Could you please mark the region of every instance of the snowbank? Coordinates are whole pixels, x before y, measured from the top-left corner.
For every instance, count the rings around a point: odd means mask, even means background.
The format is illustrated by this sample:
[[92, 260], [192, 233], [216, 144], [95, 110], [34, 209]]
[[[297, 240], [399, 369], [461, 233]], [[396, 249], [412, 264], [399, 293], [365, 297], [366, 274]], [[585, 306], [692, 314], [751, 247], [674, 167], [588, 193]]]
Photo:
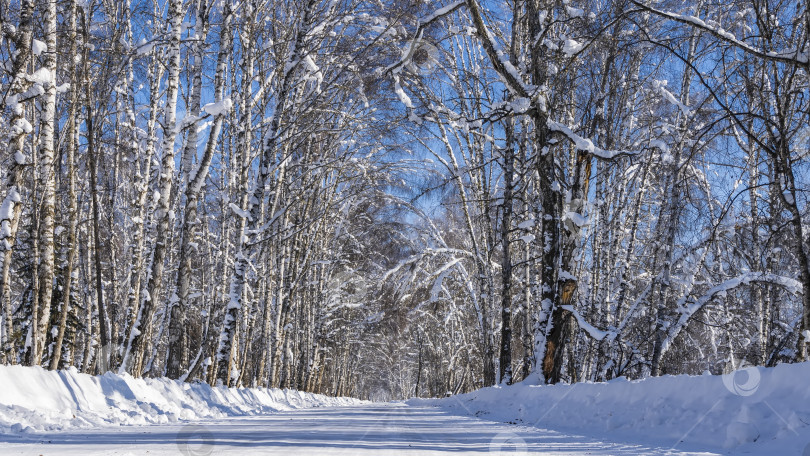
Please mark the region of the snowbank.
[[214, 387], [204, 384], [189, 384], [166, 379], [136, 379], [128, 375], [117, 375], [110, 373], [100, 376], [81, 374], [77, 370], [49, 371], [38, 367], [0, 366], [0, 432], [48, 431], [67, 428], [113, 425], [158, 424], [189, 420], [213, 419], [225, 417], [261, 414], [306, 407], [352, 405], [362, 402], [351, 398], [335, 398], [290, 390], [258, 388], [237, 388]]
[[503, 388], [493, 387], [449, 398], [425, 400], [411, 399], [409, 403], [429, 403], [458, 414], [468, 414], [495, 421], [510, 422], [610, 439], [647, 443], [684, 450], [701, 449], [733, 454], [781, 454], [810, 455], [810, 362], [766, 368], [747, 367], [725, 376], [666, 376], [636, 381], [620, 379], [605, 383], [534, 386], [519, 384]]

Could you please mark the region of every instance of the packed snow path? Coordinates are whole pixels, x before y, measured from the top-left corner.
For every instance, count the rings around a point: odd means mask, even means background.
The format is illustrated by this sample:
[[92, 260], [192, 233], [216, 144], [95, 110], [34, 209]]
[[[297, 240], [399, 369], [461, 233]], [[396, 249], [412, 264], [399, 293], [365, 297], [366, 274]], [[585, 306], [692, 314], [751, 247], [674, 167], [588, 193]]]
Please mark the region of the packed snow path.
[[368, 404], [351, 407], [328, 407], [287, 411], [268, 415], [184, 424], [110, 427], [87, 430], [72, 430], [14, 436], [0, 435], [2, 454], [59, 455], [226, 455], [264, 454], [279, 455], [434, 455], [451, 453], [455, 455], [500, 455], [513, 454], [536, 455], [676, 455], [713, 453], [689, 453], [626, 443], [612, 443], [533, 428], [491, 422], [475, 418], [455, 416], [433, 407], [392, 404]]

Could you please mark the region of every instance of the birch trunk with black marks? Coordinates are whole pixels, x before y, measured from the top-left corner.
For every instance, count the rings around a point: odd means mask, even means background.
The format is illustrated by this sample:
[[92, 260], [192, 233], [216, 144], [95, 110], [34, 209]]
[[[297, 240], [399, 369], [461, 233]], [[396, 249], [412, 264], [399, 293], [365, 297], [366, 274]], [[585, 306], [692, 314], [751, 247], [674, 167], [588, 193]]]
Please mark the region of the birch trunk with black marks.
[[308, 0], [302, 7], [301, 18], [283, 72], [283, 76], [276, 96], [278, 101], [268, 128], [267, 141], [260, 156], [257, 174], [252, 193], [248, 199], [246, 208], [242, 208], [247, 216], [247, 229], [239, 235], [239, 243], [229, 289], [229, 297], [218, 345], [216, 358], [217, 368], [216, 378], [228, 386], [234, 378], [235, 368], [234, 336], [242, 305], [246, 274], [252, 247], [261, 235], [260, 229], [263, 225], [261, 217], [262, 203], [265, 197], [265, 186], [274, 168], [274, 160], [276, 156], [282, 119], [287, 113], [297, 71], [303, 57], [305, 41], [314, 15], [317, 2], [313, 0]]
[[175, 166], [174, 162], [175, 152], [174, 147], [177, 135], [177, 124], [176, 115], [181, 65], [180, 52], [182, 29], [181, 25], [184, 16], [182, 0], [169, 0], [168, 18], [169, 26], [169, 41], [167, 49], [168, 69], [165, 112], [163, 128], [161, 171], [159, 182], [159, 198], [156, 216], [157, 222], [154, 247], [147, 287], [148, 293], [142, 299], [136, 320], [131, 329], [129, 343], [122, 367], [136, 378], [143, 374], [145, 353], [151, 336], [152, 322], [156, 308], [160, 301], [163, 288], [164, 263], [167, 255], [171, 224], [173, 218], [171, 197]]
[[[79, 138], [78, 131], [78, 106], [79, 98], [78, 83], [79, 79], [78, 66], [74, 61], [70, 61], [71, 75], [70, 98], [68, 111], [67, 130], [65, 137], [65, 158], [67, 169], [68, 227], [67, 242], [64, 248], [66, 253], [65, 264], [63, 269], [62, 290], [57, 329], [50, 361], [49, 370], [57, 370], [62, 364], [62, 351], [67, 323], [67, 319], [71, 304], [71, 295], [73, 291], [73, 273], [78, 254], [77, 236], [78, 224], [78, 198], [76, 190], [76, 159], [75, 154]], [[70, 42], [70, 51], [68, 55], [76, 55], [78, 51], [77, 30], [77, 9], [75, 1], [70, 1], [68, 12], [68, 38]]]
[[[169, 327], [167, 374], [168, 378], [177, 378], [181, 375], [183, 354], [182, 333], [186, 325], [186, 314], [188, 310], [192, 267], [191, 262], [193, 251], [192, 238], [195, 234], [195, 227], [198, 223], [197, 207], [203, 186], [216, 149], [226, 111], [214, 113], [214, 122], [211, 128], [204, 153], [194, 169], [190, 171], [185, 197], [186, 197], [184, 216], [181, 225], [181, 246], [178, 259], [179, 267], [177, 279], [177, 301], [171, 304], [171, 319]], [[223, 20], [220, 33], [220, 46], [217, 59], [215, 79], [215, 103], [226, 103], [230, 100], [225, 100], [225, 86], [228, 54], [231, 50], [231, 26], [232, 14], [229, 4], [225, 3], [223, 7]]]
[[55, 166], [56, 92], [57, 46], [57, 19], [56, 2], [47, 1], [43, 15], [46, 49], [43, 53], [43, 70], [48, 71], [43, 86], [44, 91], [40, 121], [40, 140], [38, 158], [38, 176], [41, 199], [37, 232], [39, 251], [38, 278], [39, 288], [34, 304], [38, 317], [34, 323], [33, 344], [29, 365], [39, 365], [43, 359], [47, 335], [50, 326], [51, 312], [51, 303], [53, 295], [55, 271], [54, 236], [55, 222]]
[[0, 276], [0, 298], [2, 302], [4, 322], [3, 335], [3, 356], [6, 363], [13, 364], [17, 362], [17, 346], [12, 314], [11, 277], [12, 256], [22, 210], [22, 184], [23, 172], [28, 161], [24, 152], [25, 138], [33, 129], [26, 117], [26, 105], [18, 98], [26, 91], [28, 83], [26, 76], [31, 54], [31, 43], [33, 31], [34, 0], [22, 0], [19, 26], [14, 40], [16, 51], [12, 65], [12, 79], [9, 90], [10, 94], [6, 102], [12, 108], [12, 116], [10, 120], [12, 135], [9, 145], [9, 156], [12, 161], [7, 166], [7, 192], [0, 207], [0, 249], [3, 253], [2, 258], [2, 272]]

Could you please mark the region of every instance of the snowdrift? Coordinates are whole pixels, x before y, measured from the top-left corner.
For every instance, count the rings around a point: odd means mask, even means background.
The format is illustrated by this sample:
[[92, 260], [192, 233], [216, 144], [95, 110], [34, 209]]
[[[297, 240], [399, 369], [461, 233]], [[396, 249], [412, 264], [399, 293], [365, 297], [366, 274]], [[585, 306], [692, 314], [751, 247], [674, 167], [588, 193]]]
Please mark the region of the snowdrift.
[[110, 425], [159, 424], [190, 420], [215, 419], [224, 417], [263, 414], [299, 408], [359, 404], [359, 400], [347, 398], [335, 398], [290, 390], [258, 388], [236, 388], [214, 387], [204, 384], [189, 384], [166, 379], [136, 379], [128, 375], [117, 375], [110, 373], [100, 376], [81, 375], [75, 368], [62, 371], [49, 371], [38, 367], [0, 366], [0, 432], [48, 431], [69, 428]]
[[471, 393], [440, 399], [411, 399], [410, 403], [436, 405], [457, 414], [468, 414], [495, 421], [509, 422], [609, 439], [652, 444], [680, 450], [700, 449], [732, 454], [810, 455], [810, 362], [769, 368], [747, 367], [723, 376], [666, 376], [636, 381], [618, 379], [605, 383], [580, 383], [569, 385], [535, 385], [518, 384], [507, 387], [490, 387]]

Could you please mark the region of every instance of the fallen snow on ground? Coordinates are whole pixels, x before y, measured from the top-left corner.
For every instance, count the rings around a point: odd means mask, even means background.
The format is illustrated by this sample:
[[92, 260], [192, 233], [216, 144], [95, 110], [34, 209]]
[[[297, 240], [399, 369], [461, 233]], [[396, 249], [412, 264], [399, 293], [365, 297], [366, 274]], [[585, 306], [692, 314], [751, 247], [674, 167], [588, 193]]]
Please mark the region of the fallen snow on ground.
[[585, 383], [538, 386], [523, 383], [502, 388], [493, 387], [466, 394], [441, 399], [408, 401], [411, 405], [433, 404], [453, 413], [473, 415], [493, 421], [508, 422], [596, 437], [655, 444], [678, 449], [712, 451], [729, 454], [793, 455], [810, 456], [810, 362], [769, 368], [745, 367], [725, 376], [665, 376], [637, 381], [618, 379], [605, 383]]
[[[399, 404], [378, 404], [279, 389], [231, 389], [159, 379], [135, 379], [127, 375], [108, 374], [94, 377], [71, 370], [56, 372], [22, 366], [0, 366], [0, 439], [5, 453], [38, 454], [177, 454], [211, 454], [213, 450], [242, 455], [248, 445], [258, 454], [438, 454], [452, 451], [461, 454], [515, 450], [520, 454], [650, 454], [673, 455], [691, 454], [810, 455], [810, 362], [767, 369], [750, 367], [725, 376], [667, 376], [637, 381], [618, 379], [604, 384], [582, 383], [571, 385], [536, 386], [525, 383], [503, 388], [486, 388], [472, 393], [442, 399], [410, 400], [406, 408]], [[184, 451], [190, 446], [202, 448], [202, 453]], [[451, 415], [475, 415], [459, 421]], [[111, 431], [109, 426], [136, 425]], [[520, 426], [494, 424], [490, 421], [509, 422]]]
[[3, 455], [118, 456], [193, 456], [303, 455], [308, 456], [530, 456], [716, 456], [716, 453], [688, 452], [626, 442], [615, 442], [532, 428], [496, 423], [471, 417], [457, 416], [432, 406], [407, 406], [389, 403], [367, 403], [349, 407], [324, 407], [286, 411], [260, 416], [244, 418], [236, 417], [193, 423], [68, 430], [46, 433], [0, 434], [0, 451]]
[[359, 404], [358, 399], [336, 398], [290, 390], [258, 388], [236, 388], [214, 387], [204, 384], [193, 384], [164, 379], [137, 379], [127, 375], [106, 374], [101, 376], [92, 376], [80, 373], [75, 369], [60, 371], [49, 371], [38, 367], [0, 366], [0, 433], [10, 433], [96, 427], [114, 425], [162, 424], [240, 416], [260, 415], [301, 408]]

